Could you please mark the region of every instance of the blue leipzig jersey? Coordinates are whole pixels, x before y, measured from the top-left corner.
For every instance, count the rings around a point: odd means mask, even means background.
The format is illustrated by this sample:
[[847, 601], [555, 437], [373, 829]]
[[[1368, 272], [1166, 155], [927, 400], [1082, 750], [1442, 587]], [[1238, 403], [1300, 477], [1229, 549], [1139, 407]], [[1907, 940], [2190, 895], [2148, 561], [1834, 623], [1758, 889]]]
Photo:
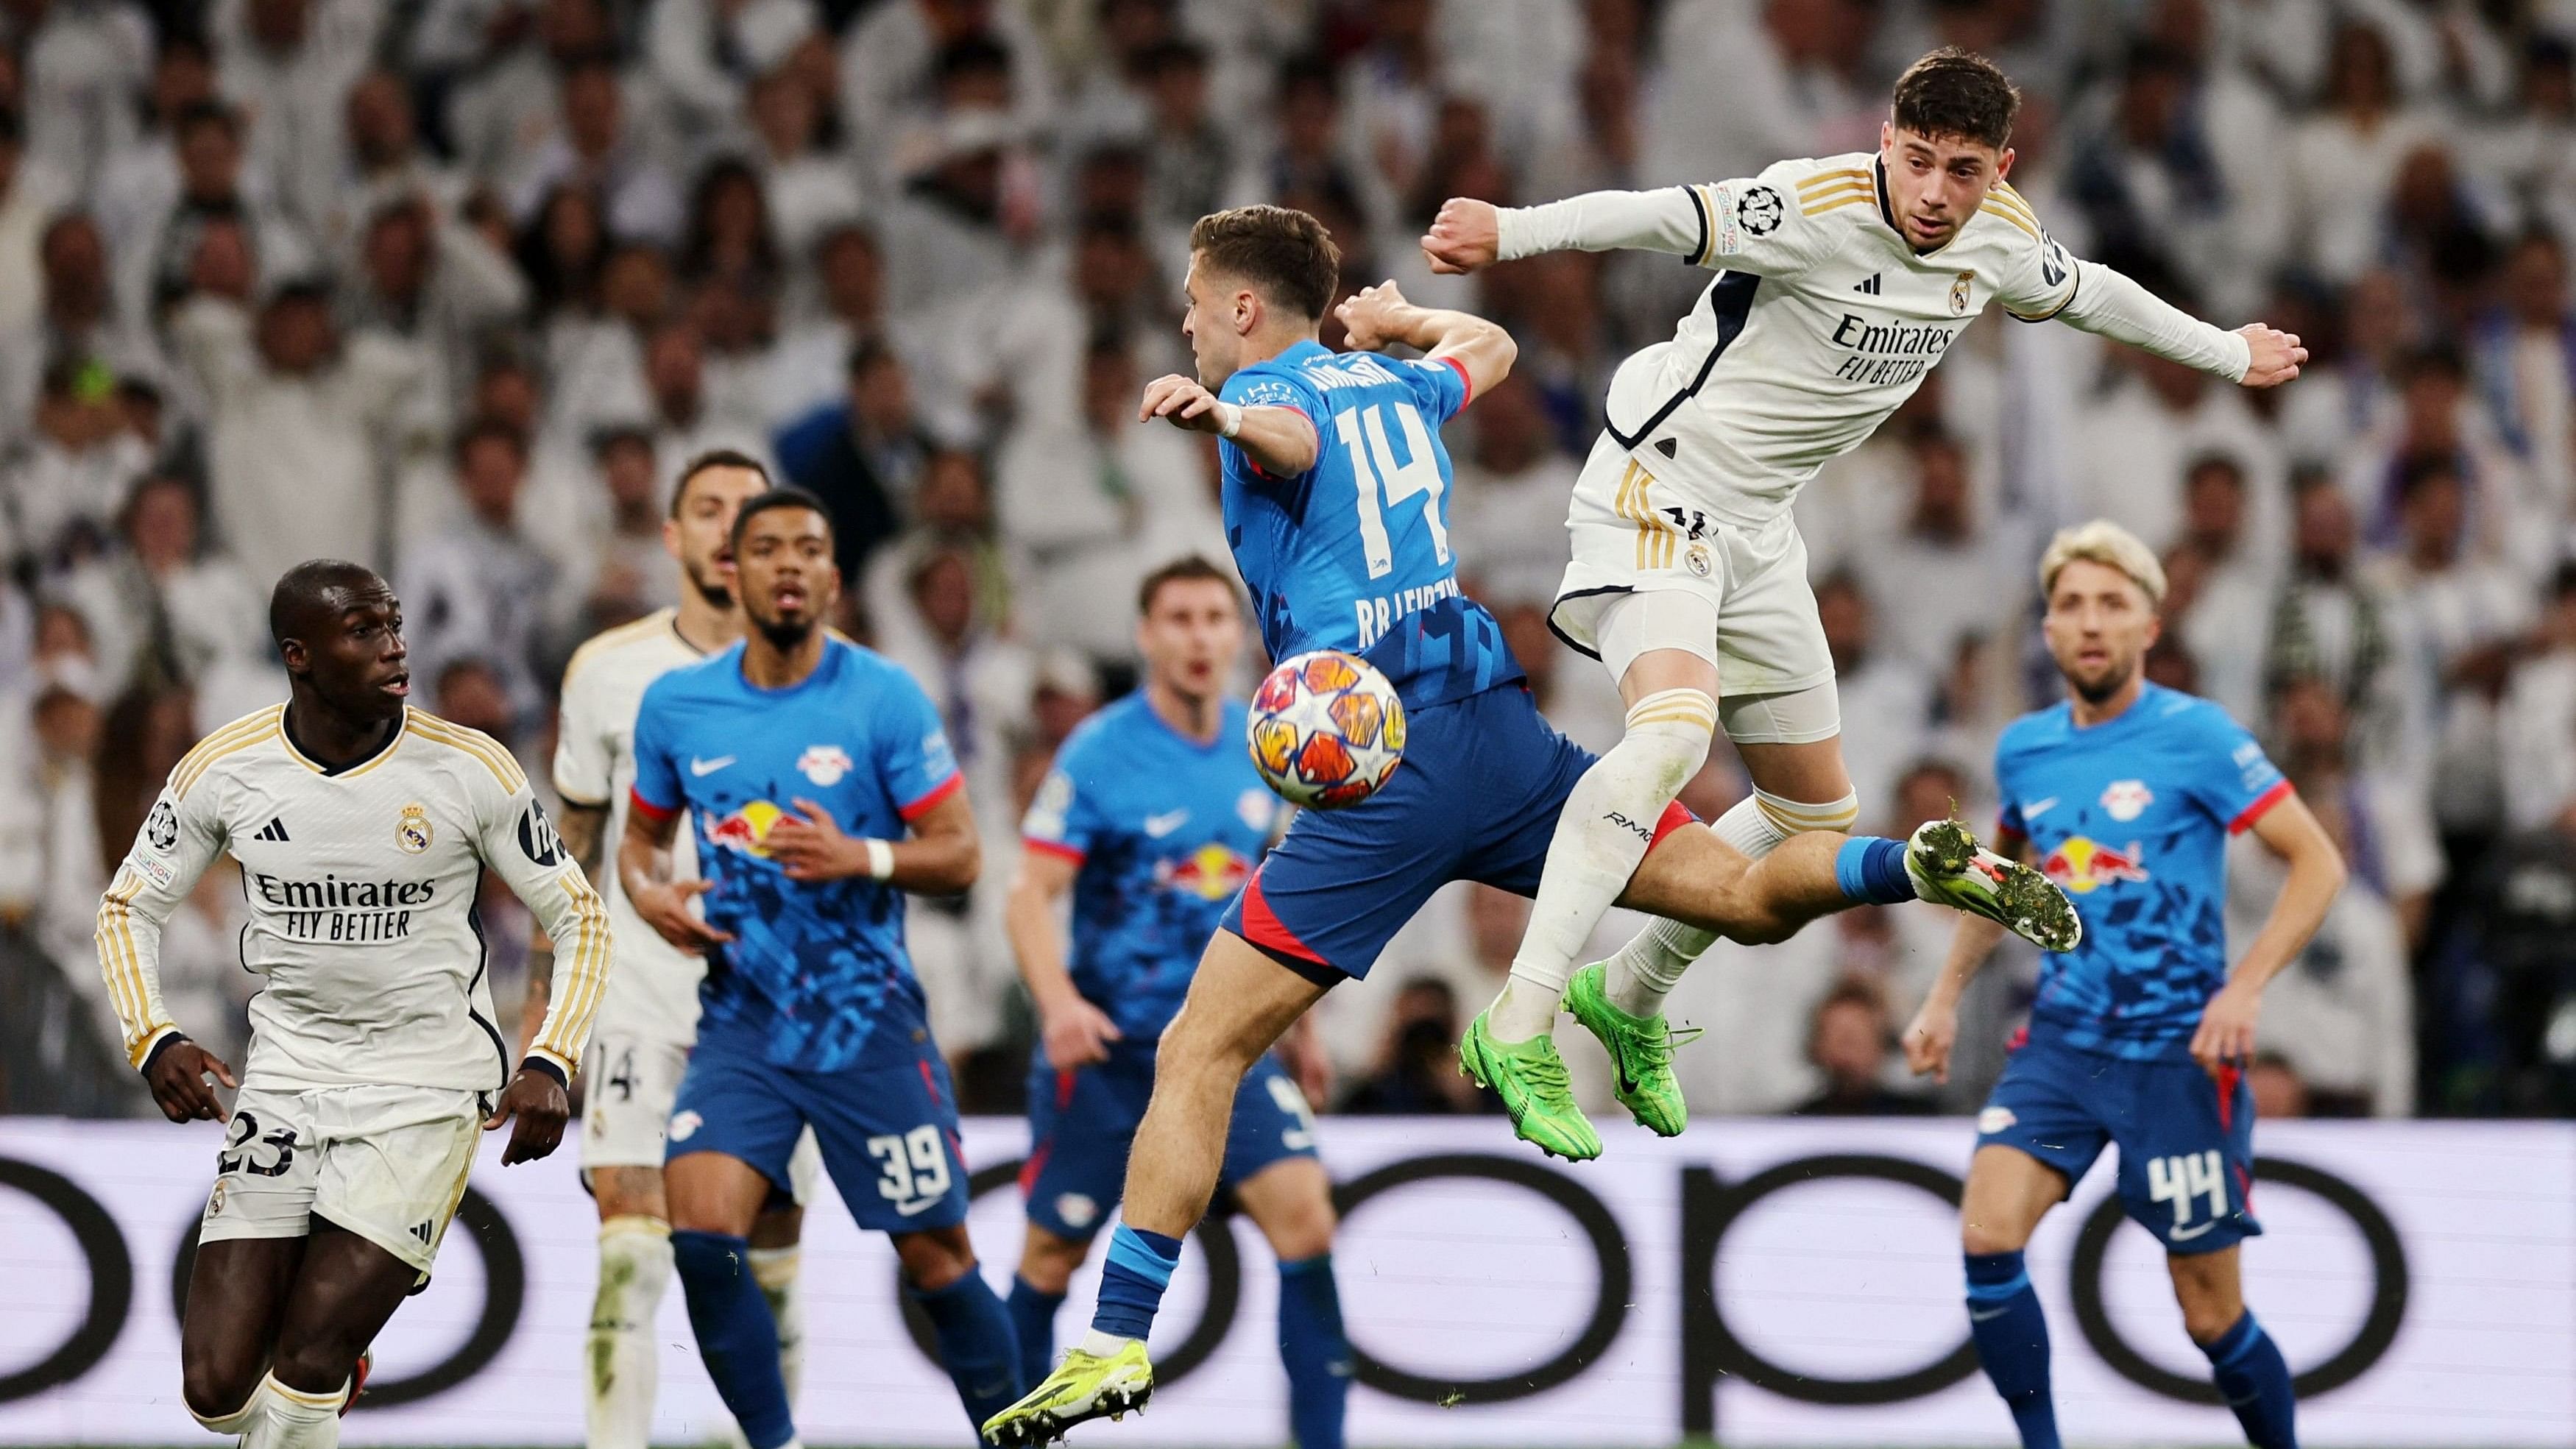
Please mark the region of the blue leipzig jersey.
[[1067, 739], [1022, 824], [1027, 847], [1078, 863], [1073, 890], [1071, 976], [1082, 996], [1109, 1014], [1130, 1044], [1153, 1043], [1178, 1010], [1196, 965], [1230, 903], [1259, 861], [1283, 806], [1255, 772], [1244, 744], [1246, 706], [1227, 700], [1215, 740], [1204, 745], [1178, 734], [1152, 709], [1141, 689], [1090, 717]]
[[657, 678], [643, 694], [634, 735], [634, 806], [660, 816], [687, 809], [702, 873], [715, 887], [701, 898], [706, 922], [736, 939], [711, 951], [701, 993], [699, 1042], [801, 1070], [828, 1071], [916, 1061], [927, 1033], [924, 999], [905, 949], [903, 893], [891, 885], [862, 878], [796, 882], [768, 857], [765, 842], [776, 823], [810, 801], [854, 836], [900, 840], [905, 826], [962, 785], [936, 709], [906, 672], [870, 651], [835, 637], [811, 676], [786, 690], [757, 689], [742, 677], [743, 644]]
[[1365, 353], [1334, 354], [1315, 342], [1301, 342], [1277, 357], [1236, 372], [1220, 389], [1222, 399], [1240, 406], [1282, 406], [1303, 414], [1318, 431], [1317, 463], [1298, 478], [1272, 478], [1230, 442], [1221, 445], [1223, 514], [1231, 549], [1253, 598], [1265, 645], [1273, 660], [1327, 646], [1362, 656], [1387, 675], [1406, 705], [1418, 708], [1455, 700], [1523, 677], [1494, 617], [1460, 593], [1447, 527], [1451, 465], [1437, 431], [1469, 398], [1463, 371], [1446, 362], [1403, 361]]
[[2226, 841], [2288, 795], [2291, 787], [2253, 738], [2214, 703], [2150, 684], [2124, 714], [2091, 728], [2076, 729], [2067, 703], [2024, 716], [2005, 729], [1997, 745], [1996, 776], [2004, 804], [1998, 830], [2007, 847], [2026, 837], [2042, 870], [2070, 894], [2084, 925], [2084, 940], [2076, 951], [2046, 957], [2033, 1010], [2033, 1036], [2126, 1058], [2183, 1058], [2206, 1003], [2224, 983], [2228, 970], [2223, 919]]

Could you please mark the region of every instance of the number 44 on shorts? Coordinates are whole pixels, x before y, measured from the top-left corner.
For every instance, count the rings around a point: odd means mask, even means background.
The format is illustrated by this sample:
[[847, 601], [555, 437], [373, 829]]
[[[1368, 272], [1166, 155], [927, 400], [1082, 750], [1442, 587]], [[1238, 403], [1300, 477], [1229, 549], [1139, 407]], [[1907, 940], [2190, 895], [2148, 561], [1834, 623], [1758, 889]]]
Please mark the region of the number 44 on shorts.
[[880, 1162], [882, 1173], [877, 1184], [881, 1195], [888, 1200], [899, 1214], [908, 1217], [929, 1209], [944, 1199], [951, 1183], [951, 1169], [939, 1126], [935, 1123], [920, 1126], [907, 1133], [869, 1137], [865, 1149]]
[[[2221, 1151], [2213, 1149], [2202, 1152], [2149, 1159], [2146, 1165], [2151, 1201], [2171, 1203], [2175, 1223], [2167, 1236], [2181, 1242], [2206, 1231], [2229, 1212]], [[2208, 1198], [2209, 1218], [2194, 1228], [2192, 1221], [2195, 1199]]]

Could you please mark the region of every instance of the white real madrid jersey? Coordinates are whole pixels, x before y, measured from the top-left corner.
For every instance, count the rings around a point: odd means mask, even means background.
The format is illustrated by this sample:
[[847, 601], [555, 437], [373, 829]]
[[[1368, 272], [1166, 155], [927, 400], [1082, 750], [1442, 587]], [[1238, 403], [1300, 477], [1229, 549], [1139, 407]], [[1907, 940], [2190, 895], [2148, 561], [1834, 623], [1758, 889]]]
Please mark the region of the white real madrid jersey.
[[[1888, 218], [1877, 155], [1865, 152], [1777, 163], [1757, 176], [1656, 193], [1664, 236], [1647, 243], [1723, 273], [1701, 295], [1670, 341], [1629, 360], [1612, 390], [1607, 422], [1613, 438], [1656, 478], [1732, 524], [1759, 524], [1786, 510], [1796, 491], [1823, 463], [1858, 446], [1902, 403], [1990, 301], [2029, 321], [2053, 316], [2075, 296], [2079, 268], [2008, 185], [2000, 184], [1946, 246], [1919, 255]], [[1583, 242], [1567, 204], [1502, 213], [1502, 255], [1510, 257]]]
[[[640, 701], [647, 686], [663, 674], [704, 657], [677, 631], [676, 610], [667, 608], [589, 639], [573, 656], [563, 683], [553, 783], [566, 804], [607, 809], [604, 858], [612, 862], [625, 825], [634, 773], [633, 736]], [[599, 1030], [683, 1044], [693, 1041], [699, 1009], [697, 991], [705, 969], [703, 958], [673, 948], [636, 913], [613, 869], [604, 870], [615, 957], [611, 988], [600, 1013]], [[674, 874], [682, 878], [695, 874], [694, 833], [683, 829], [670, 847]]]
[[222, 850], [239, 861], [249, 919], [239, 944], [245, 967], [266, 977], [249, 1010], [253, 1035], [242, 1083], [271, 1091], [377, 1084], [495, 1091], [515, 1065], [493, 1011], [474, 897], [487, 865], [528, 905], [568, 965], [530, 1055], [551, 1060], [569, 1080], [607, 980], [610, 934], [606, 906], [569, 858], [509, 752], [489, 737], [412, 708], [375, 756], [332, 770], [296, 749], [281, 704], [254, 713], [208, 736], [177, 765], [101, 903], [96, 943], [131, 1061], [142, 1066], [160, 1041], [181, 1029], [162, 1008], [156, 970], [160, 926]]

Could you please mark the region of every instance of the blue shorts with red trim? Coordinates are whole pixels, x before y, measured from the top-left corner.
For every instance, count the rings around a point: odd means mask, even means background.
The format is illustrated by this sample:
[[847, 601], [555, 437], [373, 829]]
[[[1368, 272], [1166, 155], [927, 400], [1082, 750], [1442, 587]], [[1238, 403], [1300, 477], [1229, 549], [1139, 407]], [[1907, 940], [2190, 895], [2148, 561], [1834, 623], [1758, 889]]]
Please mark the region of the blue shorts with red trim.
[[[1129, 1153], [1152, 1091], [1154, 1051], [1118, 1042], [1109, 1061], [1062, 1073], [1051, 1068], [1042, 1049], [1035, 1053], [1028, 1087], [1032, 1149], [1019, 1178], [1028, 1220], [1064, 1239], [1084, 1242], [1096, 1234], [1123, 1193]], [[1315, 1156], [1315, 1123], [1304, 1097], [1278, 1060], [1265, 1054], [1246, 1075], [1235, 1099], [1220, 1175], [1221, 1185], [1236, 1186], [1283, 1159]]]
[[2217, 1251], [2263, 1231], [2252, 1210], [2254, 1104], [2250, 1087], [2234, 1067], [2215, 1078], [2193, 1060], [2129, 1059], [2093, 1052], [2038, 1036], [2025, 1036], [2014, 1049], [1980, 1116], [1978, 1146], [2008, 1145], [2061, 1172], [2072, 1189], [2108, 1144], [2119, 1148], [2117, 1190], [2126, 1213], [2178, 1257]]
[[[1408, 736], [1401, 766], [1379, 791], [1347, 809], [1302, 811], [1229, 908], [1221, 925], [1298, 973], [1328, 987], [1343, 978], [1364, 978], [1386, 943], [1440, 887], [1457, 880], [1478, 881], [1525, 896], [1534, 894], [1558, 817], [1573, 787], [1597, 758], [1549, 726], [1526, 687], [1515, 683], [1407, 713]], [[1653, 829], [1655, 839], [1692, 817], [1675, 803]]]
[[667, 1128], [666, 1162], [692, 1153], [713, 1151], [739, 1159], [761, 1172], [781, 1192], [792, 1192], [788, 1166], [803, 1127], [812, 1126], [822, 1163], [860, 1228], [898, 1234], [953, 1226], [965, 1220], [969, 1204], [968, 1174], [958, 1136], [956, 1100], [945, 1063], [927, 1045], [919, 1060], [834, 1071], [807, 1071], [773, 1065], [757, 1057], [704, 1041], [691, 1053]]

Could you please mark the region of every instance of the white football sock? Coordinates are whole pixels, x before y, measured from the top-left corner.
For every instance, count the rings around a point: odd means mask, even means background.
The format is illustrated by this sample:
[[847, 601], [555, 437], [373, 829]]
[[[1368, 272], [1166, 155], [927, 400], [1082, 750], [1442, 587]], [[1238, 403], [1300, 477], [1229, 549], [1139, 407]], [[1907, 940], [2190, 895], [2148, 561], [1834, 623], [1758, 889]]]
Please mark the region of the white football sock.
[[657, 1218], [623, 1214], [603, 1221], [598, 1238], [599, 1276], [588, 1334], [585, 1383], [588, 1449], [647, 1449], [657, 1394], [658, 1350], [653, 1327], [674, 1266], [668, 1224]]
[[799, 1269], [802, 1245], [792, 1244], [775, 1248], [752, 1248], [748, 1254], [751, 1271], [770, 1307], [777, 1328], [781, 1371], [791, 1409], [797, 1399], [801, 1383], [804, 1341]]
[[282, 1384], [271, 1374], [254, 1400], [265, 1400], [265, 1409], [249, 1425], [242, 1442], [245, 1449], [334, 1449], [339, 1440], [340, 1414], [347, 1388], [321, 1394], [307, 1393]]
[[1701, 690], [1679, 689], [1648, 694], [1629, 710], [1624, 739], [1588, 769], [1567, 798], [1547, 853], [1531, 918], [1505, 988], [1487, 1013], [1488, 1031], [1500, 1042], [1520, 1042], [1550, 1031], [1567, 981], [1601, 918], [1626, 887], [1647, 852], [1658, 818], [1706, 761], [1716, 728], [1716, 702]]
[[208, 1431], [226, 1437], [239, 1437], [247, 1433], [254, 1420], [262, 1414], [268, 1402], [268, 1381], [264, 1376], [239, 1408], [227, 1414], [212, 1418], [196, 1413], [192, 1406], [190, 1412]]
[[[1613, 1006], [1632, 1017], [1649, 1018], [1661, 1012], [1663, 1003], [1686, 969], [1716, 941], [1715, 933], [1659, 918], [1633, 938], [1610, 962], [1606, 972], [1606, 995]], [[1858, 819], [1858, 797], [1852, 793], [1829, 805], [1807, 805], [1756, 790], [1720, 816], [1711, 827], [1720, 839], [1758, 861], [1795, 834], [1816, 830], [1847, 830]]]
[[1086, 1330], [1085, 1336], [1077, 1347], [1079, 1351], [1101, 1357], [1113, 1356], [1132, 1340], [1122, 1336], [1109, 1334], [1095, 1328]]

